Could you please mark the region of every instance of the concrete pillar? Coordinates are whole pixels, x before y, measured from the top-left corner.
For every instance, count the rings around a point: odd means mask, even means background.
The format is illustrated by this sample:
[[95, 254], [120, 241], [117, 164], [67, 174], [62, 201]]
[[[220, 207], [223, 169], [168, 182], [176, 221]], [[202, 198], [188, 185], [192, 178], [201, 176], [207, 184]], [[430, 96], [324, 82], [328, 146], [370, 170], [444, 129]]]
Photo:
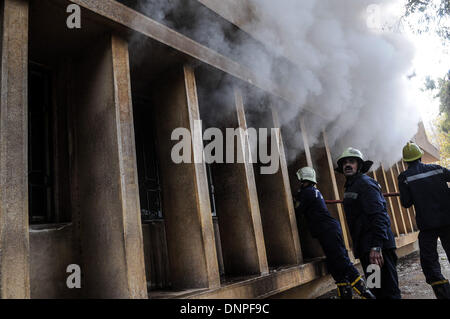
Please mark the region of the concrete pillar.
[[[216, 202], [225, 272], [228, 275], [268, 274], [268, 265], [262, 224], [253, 167], [247, 156], [243, 163], [214, 164], [213, 169], [215, 184]], [[240, 90], [235, 87], [234, 94], [235, 115], [228, 125], [232, 128], [239, 128], [235, 150], [245, 156], [248, 152], [249, 142], [248, 137], [244, 133], [247, 129], [247, 125], [242, 94]], [[227, 139], [226, 143], [231, 143]]]
[[30, 298], [30, 285], [28, 207], [28, 196], [27, 133], [28, 125], [27, 121], [28, 103], [27, 99], [28, 93], [28, 21], [29, 5], [27, 0], [5, 0], [0, 3], [1, 35], [1, 80], [0, 123], [0, 298]]
[[[174, 288], [213, 288], [220, 286], [220, 278], [215, 243], [206, 170], [205, 163], [194, 163], [194, 159], [202, 156], [203, 142], [201, 136], [194, 134], [194, 120], [200, 120], [196, 83], [194, 72], [190, 66], [185, 65], [176, 67], [159, 80], [159, 86], [154, 88], [153, 92], [157, 121], [155, 121], [157, 126], [159, 167], [161, 175], [163, 214], [165, 222], [170, 270], [171, 283]], [[172, 147], [180, 141], [171, 141], [172, 132], [177, 128], [186, 128], [193, 134], [189, 144], [191, 151], [191, 163], [175, 163], [171, 157]]]
[[[273, 174], [262, 174], [256, 171], [257, 181], [257, 187], [264, 232], [264, 238], [266, 246], [268, 261], [270, 266], [276, 266], [294, 264], [298, 264], [302, 262], [302, 257], [294, 208], [292, 194], [290, 186], [286, 158], [281, 133], [278, 129], [276, 140], [277, 149], [270, 152], [278, 152], [279, 156], [279, 167], [277, 172]], [[277, 112], [273, 107], [268, 119], [272, 122], [266, 124], [269, 135], [271, 128], [280, 128]], [[271, 141], [263, 141], [270, 145]]]
[[73, 102], [72, 108], [76, 113], [73, 123], [75, 132], [74, 169], [77, 190], [74, 222], [79, 223], [84, 296], [96, 298], [147, 298], [145, 269], [136, 162], [129, 68], [128, 46], [127, 42], [113, 34], [102, 39], [90, 48], [89, 53], [82, 56], [76, 61], [73, 70]]

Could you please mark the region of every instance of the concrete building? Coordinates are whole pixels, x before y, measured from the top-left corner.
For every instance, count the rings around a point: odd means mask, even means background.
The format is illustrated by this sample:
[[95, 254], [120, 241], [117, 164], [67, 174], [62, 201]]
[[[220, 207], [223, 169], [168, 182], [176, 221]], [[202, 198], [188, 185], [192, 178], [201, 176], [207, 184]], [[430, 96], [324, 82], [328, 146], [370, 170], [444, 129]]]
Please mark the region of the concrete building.
[[[172, 147], [171, 132], [180, 126], [192, 130], [195, 120], [204, 119], [211, 126], [240, 128], [255, 127], [278, 128], [277, 106], [291, 101], [290, 96], [278, 83], [257, 77], [238, 60], [218, 53], [181, 32], [135, 10], [136, 1], [92, 0], [1, 0], [0, 204], [0, 298], [216, 298], [315, 297], [333, 286], [325, 268], [321, 249], [305, 228], [297, 231], [291, 193], [298, 187], [294, 172], [301, 166], [314, 164], [321, 173], [319, 187], [327, 200], [340, 200], [343, 195], [343, 177], [335, 175], [326, 133], [322, 134], [321, 146], [309, 147], [306, 125], [299, 117], [298, 137], [305, 149], [291, 165], [285, 158], [289, 150], [279, 135], [276, 144], [281, 154], [278, 174], [264, 175], [259, 173], [259, 164], [175, 164], [170, 157]], [[413, 251], [417, 237], [414, 210], [401, 207], [398, 197], [388, 197], [389, 210], [400, 256]], [[229, 11], [222, 1], [191, 1], [192, 5], [239, 32], [244, 10]], [[388, 193], [398, 191], [396, 175], [406, 168], [400, 162], [390, 168], [381, 168], [371, 173]], [[212, 115], [207, 100], [224, 85], [231, 88], [218, 103], [232, 112]], [[81, 6], [82, 29], [68, 29], [66, 22], [70, 3]], [[248, 106], [254, 102], [248, 92], [261, 91], [270, 101], [260, 114], [250, 114]], [[81, 267], [81, 289], [69, 289], [67, 266], [75, 263]], [[330, 212], [343, 224], [346, 246], [351, 248], [342, 205], [329, 205]], [[204, 142], [195, 135], [192, 140], [193, 157], [199, 154]], [[248, 144], [247, 136], [241, 135], [239, 139]]]

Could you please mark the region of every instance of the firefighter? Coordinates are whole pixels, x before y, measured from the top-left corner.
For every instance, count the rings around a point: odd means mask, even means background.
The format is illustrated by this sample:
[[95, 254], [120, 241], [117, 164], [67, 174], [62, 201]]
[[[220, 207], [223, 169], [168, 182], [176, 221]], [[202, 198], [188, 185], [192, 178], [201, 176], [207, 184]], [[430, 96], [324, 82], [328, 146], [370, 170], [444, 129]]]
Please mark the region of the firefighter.
[[300, 221], [302, 216], [305, 216], [311, 232], [312, 236], [318, 239], [323, 249], [326, 256], [326, 262], [328, 270], [336, 282], [338, 295], [342, 299], [352, 299], [352, 289], [364, 299], [375, 299], [374, 295], [366, 288], [365, 283], [358, 271], [351, 262], [344, 244], [341, 227], [337, 220], [332, 217], [327, 209], [325, 202], [319, 190], [315, 187], [316, 181], [316, 175], [314, 169], [309, 167], [304, 167], [297, 171], [297, 176], [301, 183], [301, 187], [295, 197], [297, 221]]
[[416, 212], [416, 220], [419, 231], [419, 245], [421, 266], [427, 283], [431, 285], [437, 299], [450, 299], [450, 288], [449, 281], [442, 276], [437, 249], [437, 240], [439, 237], [448, 258], [450, 258], [450, 190], [448, 184], [450, 181], [450, 171], [447, 169], [438, 165], [424, 164], [420, 161], [424, 152], [414, 143], [408, 143], [403, 149], [403, 161], [407, 163], [408, 168], [398, 176], [401, 203], [406, 209], [414, 205]]
[[345, 175], [346, 179], [344, 198], [344, 208], [353, 244], [353, 250], [355, 258], [359, 258], [367, 279], [372, 272], [372, 266], [369, 272], [368, 266], [374, 264], [380, 266], [380, 286], [372, 290], [377, 299], [401, 299], [401, 294], [398, 283], [396, 246], [387, 209], [386, 202], [382, 194], [380, 185], [373, 179], [366, 175], [373, 163], [372, 161], [365, 161], [361, 152], [353, 148], [347, 148], [338, 159], [336, 171]]

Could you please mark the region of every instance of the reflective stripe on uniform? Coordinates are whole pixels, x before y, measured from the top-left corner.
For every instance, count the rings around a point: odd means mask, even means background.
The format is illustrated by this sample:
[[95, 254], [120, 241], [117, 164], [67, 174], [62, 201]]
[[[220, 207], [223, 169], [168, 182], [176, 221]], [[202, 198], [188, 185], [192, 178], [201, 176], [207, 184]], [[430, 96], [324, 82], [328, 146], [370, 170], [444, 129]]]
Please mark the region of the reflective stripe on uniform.
[[344, 194], [344, 198], [357, 199], [358, 195], [358, 193], [352, 192], [345, 192]]
[[440, 280], [442, 281], [438, 281], [431, 283], [431, 286], [433, 286], [445, 284], [446, 284], [450, 282], [447, 280]]
[[441, 174], [443, 173], [443, 169], [437, 169], [424, 173], [422, 173], [415, 175], [407, 177], [406, 180], [407, 182], [411, 182], [417, 180], [429, 177], [435, 175]]

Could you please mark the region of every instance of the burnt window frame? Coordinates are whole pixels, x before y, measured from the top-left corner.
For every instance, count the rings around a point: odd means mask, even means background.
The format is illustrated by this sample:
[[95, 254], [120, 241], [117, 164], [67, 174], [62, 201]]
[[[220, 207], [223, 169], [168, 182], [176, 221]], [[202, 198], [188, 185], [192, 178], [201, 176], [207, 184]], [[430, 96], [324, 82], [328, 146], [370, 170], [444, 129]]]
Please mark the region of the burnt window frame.
[[[69, 75], [58, 68], [28, 60], [28, 87], [27, 132], [28, 141], [27, 144], [27, 157], [28, 167], [27, 171], [28, 185], [28, 218], [30, 226], [40, 226], [38, 227], [72, 223], [71, 199], [69, 142], [70, 138], [69, 111], [69, 85], [67, 81], [61, 81], [60, 76]], [[43, 88], [47, 92], [43, 94], [43, 99], [45, 106], [45, 120], [44, 118], [45, 136], [44, 141], [46, 168], [47, 172], [45, 177], [48, 188], [46, 198], [46, 205], [47, 209], [45, 215], [35, 214], [35, 209], [33, 206], [33, 196], [32, 192], [33, 176], [33, 163], [34, 159], [33, 154], [32, 126], [33, 94], [34, 87], [32, 77], [39, 76], [44, 80]]]
[[[54, 118], [53, 109], [52, 86], [53, 82], [51, 69], [30, 61], [28, 71], [28, 108], [27, 112], [28, 120], [28, 127], [27, 131], [28, 141], [28, 200], [29, 224], [49, 224], [58, 222], [56, 213], [54, 179], [55, 174], [54, 143], [54, 131], [53, 124]], [[40, 189], [44, 188], [45, 197], [43, 205], [45, 211], [38, 213], [38, 207], [35, 196], [36, 188]], [[43, 89], [42, 96], [36, 96], [35, 90]], [[36, 103], [43, 103], [40, 111]], [[39, 85], [35, 85], [36, 81], [40, 81]], [[36, 138], [36, 134], [42, 134]]]
[[[138, 95], [133, 95], [132, 99], [133, 107], [133, 120], [135, 138], [136, 160], [140, 205], [141, 220], [143, 223], [164, 219], [162, 197], [162, 190], [158, 157], [157, 140], [157, 135], [154, 120], [154, 114], [153, 103], [150, 98]], [[152, 158], [149, 163], [153, 166], [151, 169], [154, 173], [151, 177], [146, 175], [149, 168], [146, 164], [145, 154], [148, 153], [140, 148], [151, 147]], [[145, 144], [141, 143], [142, 138], [141, 134], [150, 133], [150, 144]], [[149, 195], [143, 196], [144, 187], [149, 192], [153, 192], [156, 194], [154, 198], [155, 202], [151, 200]], [[157, 204], [152, 210], [152, 202]], [[145, 176], [142, 175], [142, 169], [143, 167]], [[145, 132], [140, 131], [145, 128]], [[144, 122], [148, 123], [143, 126]]]

